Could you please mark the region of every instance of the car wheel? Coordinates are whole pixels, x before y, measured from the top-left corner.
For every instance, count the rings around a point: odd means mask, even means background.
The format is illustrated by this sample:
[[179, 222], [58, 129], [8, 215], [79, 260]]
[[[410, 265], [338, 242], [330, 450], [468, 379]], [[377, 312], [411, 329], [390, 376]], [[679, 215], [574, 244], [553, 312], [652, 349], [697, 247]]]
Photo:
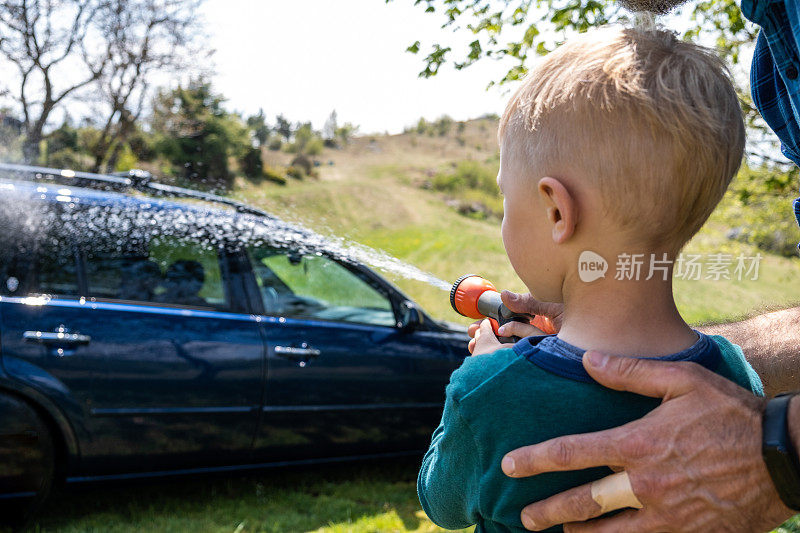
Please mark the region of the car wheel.
[[53, 485], [55, 469], [55, 448], [53, 435], [48, 425], [30, 404], [12, 396], [0, 395], [0, 523], [13, 527], [21, 527], [29, 520], [45, 501]]

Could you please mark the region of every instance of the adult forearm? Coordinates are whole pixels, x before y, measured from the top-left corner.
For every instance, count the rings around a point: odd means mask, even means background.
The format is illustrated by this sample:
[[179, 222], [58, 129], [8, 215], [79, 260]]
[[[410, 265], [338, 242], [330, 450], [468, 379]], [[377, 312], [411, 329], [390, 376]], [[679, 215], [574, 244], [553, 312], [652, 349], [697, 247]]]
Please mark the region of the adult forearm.
[[790, 309], [764, 314], [740, 322], [697, 327], [703, 333], [721, 335], [741, 346], [747, 359], [762, 379], [767, 396], [773, 396], [782, 392], [800, 390], [800, 306]]

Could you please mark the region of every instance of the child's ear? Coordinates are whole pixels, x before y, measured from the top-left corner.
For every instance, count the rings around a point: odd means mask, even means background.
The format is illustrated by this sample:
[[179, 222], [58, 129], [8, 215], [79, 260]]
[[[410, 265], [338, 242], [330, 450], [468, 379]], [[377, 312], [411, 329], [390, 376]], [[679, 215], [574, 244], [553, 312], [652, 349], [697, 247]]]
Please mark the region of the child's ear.
[[573, 197], [559, 180], [551, 177], [543, 177], [538, 183], [538, 191], [546, 207], [548, 221], [552, 226], [553, 241], [557, 244], [562, 244], [571, 238], [574, 232], [577, 221], [577, 207]]

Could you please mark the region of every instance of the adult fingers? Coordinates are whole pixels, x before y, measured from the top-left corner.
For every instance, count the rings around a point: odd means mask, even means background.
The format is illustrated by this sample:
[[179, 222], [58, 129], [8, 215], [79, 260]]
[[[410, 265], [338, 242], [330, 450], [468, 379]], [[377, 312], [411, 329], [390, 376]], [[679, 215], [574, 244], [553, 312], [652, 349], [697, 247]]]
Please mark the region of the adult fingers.
[[500, 326], [498, 332], [501, 336], [506, 337], [514, 336], [525, 337], [535, 335], [544, 335], [545, 333], [534, 325], [513, 321]]
[[501, 463], [502, 472], [511, 477], [526, 477], [546, 472], [578, 470], [600, 466], [626, 466], [626, 461], [617, 443], [623, 441], [630, 433], [629, 424], [598, 432], [559, 437], [533, 445], [518, 448], [507, 453]]
[[585, 522], [564, 523], [564, 533], [637, 533], [645, 531], [652, 531], [658, 528], [648, 522], [647, 513], [642, 510], [628, 510], [610, 517], [592, 520]]
[[541, 501], [526, 506], [522, 511], [520, 517], [524, 527], [529, 530], [538, 531], [560, 524], [588, 520], [602, 514], [601, 506], [591, 497], [591, 484], [586, 484], [555, 495]]
[[530, 293], [524, 294], [514, 293], [505, 289], [501, 294], [501, 298], [504, 304], [513, 312], [534, 315], [542, 315], [551, 318], [557, 318], [563, 311], [563, 304], [548, 302], [542, 302], [534, 298]]
[[712, 384], [724, 386], [725, 379], [707, 370], [696, 363], [682, 362], [670, 362], [604, 354], [590, 349], [583, 355], [583, 364], [588, 373], [599, 383], [609, 388], [659, 398], [667, 399], [683, 395], [694, 389], [708, 386]]
[[480, 324], [483, 320], [477, 320], [468, 326], [468, 330], [467, 331], [469, 336], [474, 338], [475, 334], [478, 330], [480, 328]]

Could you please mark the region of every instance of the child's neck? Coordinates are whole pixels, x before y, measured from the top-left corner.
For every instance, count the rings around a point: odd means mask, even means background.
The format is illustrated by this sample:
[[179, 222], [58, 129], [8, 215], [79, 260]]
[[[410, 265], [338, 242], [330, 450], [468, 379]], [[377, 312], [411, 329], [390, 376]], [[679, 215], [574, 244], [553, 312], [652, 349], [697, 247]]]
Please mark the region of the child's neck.
[[686, 349], [697, 341], [697, 335], [679, 314], [673, 298], [670, 272], [668, 282], [661, 279], [620, 281], [613, 279], [613, 274], [609, 271], [609, 276], [588, 284], [577, 279], [567, 280], [564, 285], [564, 298], [565, 310], [559, 338], [580, 348], [598, 350], [612, 354], [634, 356], [659, 356], [672, 354]]

